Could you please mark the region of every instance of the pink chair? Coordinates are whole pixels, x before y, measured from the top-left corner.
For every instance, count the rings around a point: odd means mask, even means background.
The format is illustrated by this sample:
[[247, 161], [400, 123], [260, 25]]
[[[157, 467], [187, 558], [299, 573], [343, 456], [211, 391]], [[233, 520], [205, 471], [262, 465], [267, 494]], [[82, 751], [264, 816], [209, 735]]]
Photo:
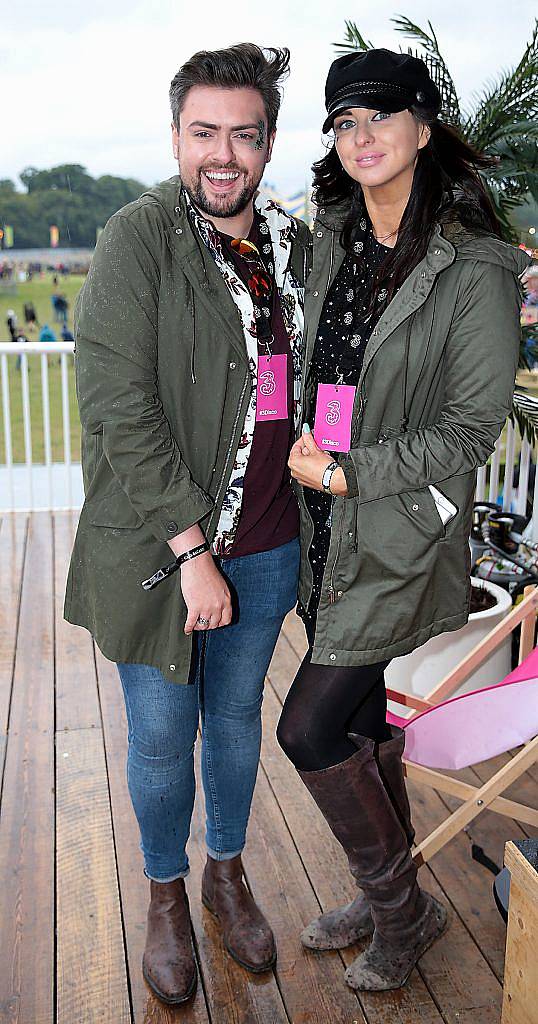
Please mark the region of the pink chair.
[[[462, 799], [463, 804], [414, 849], [414, 856], [418, 863], [426, 862], [464, 827], [486, 808], [538, 827], [538, 810], [502, 797], [501, 793], [538, 760], [538, 648], [533, 647], [538, 598], [538, 587], [526, 588], [524, 599], [424, 699], [387, 688], [388, 698], [415, 711], [411, 716], [403, 718], [388, 711], [387, 720], [405, 730], [404, 763], [407, 777]], [[503, 680], [493, 685], [455, 697], [449, 697], [512, 631], [521, 621], [522, 627], [520, 650], [520, 665]], [[452, 771], [467, 767], [509, 751], [515, 747], [521, 747], [517, 754], [481, 787], [472, 786], [438, 770]]]

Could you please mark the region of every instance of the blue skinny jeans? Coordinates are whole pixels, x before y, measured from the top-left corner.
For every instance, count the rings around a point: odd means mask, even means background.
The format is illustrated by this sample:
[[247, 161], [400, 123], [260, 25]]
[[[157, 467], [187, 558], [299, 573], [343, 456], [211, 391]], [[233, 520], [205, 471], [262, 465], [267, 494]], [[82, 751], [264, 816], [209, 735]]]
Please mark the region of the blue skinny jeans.
[[195, 796], [194, 747], [200, 721], [202, 740], [202, 775], [206, 812], [206, 840], [209, 855], [217, 860], [232, 859], [243, 850], [257, 772], [261, 742], [261, 714], [264, 680], [284, 618], [296, 602], [299, 559], [298, 539], [272, 550], [225, 561], [222, 566], [237, 606], [232, 625], [194, 635], [198, 646], [198, 666], [194, 682], [185, 685], [167, 681], [158, 669], [143, 664], [119, 663], [118, 668], [124, 694], [128, 724], [127, 780], [130, 794], [139, 827], [146, 875], [155, 881], [168, 881], [188, 875], [189, 866], [186, 851]]

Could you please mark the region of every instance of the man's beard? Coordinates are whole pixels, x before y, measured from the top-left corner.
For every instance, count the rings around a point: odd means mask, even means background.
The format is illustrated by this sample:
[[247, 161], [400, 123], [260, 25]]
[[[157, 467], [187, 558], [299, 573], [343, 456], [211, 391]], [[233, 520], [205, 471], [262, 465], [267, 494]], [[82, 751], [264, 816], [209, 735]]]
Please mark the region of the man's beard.
[[[257, 180], [247, 177], [244, 185], [238, 196], [234, 197], [223, 196], [220, 200], [208, 197], [204, 190], [202, 182], [202, 172], [200, 169], [195, 180], [188, 182], [182, 176], [182, 184], [192, 202], [200, 212], [209, 217], [220, 218], [232, 218], [243, 212], [250, 204], [257, 190], [261, 177]], [[237, 170], [237, 168], [229, 168], [229, 170]]]

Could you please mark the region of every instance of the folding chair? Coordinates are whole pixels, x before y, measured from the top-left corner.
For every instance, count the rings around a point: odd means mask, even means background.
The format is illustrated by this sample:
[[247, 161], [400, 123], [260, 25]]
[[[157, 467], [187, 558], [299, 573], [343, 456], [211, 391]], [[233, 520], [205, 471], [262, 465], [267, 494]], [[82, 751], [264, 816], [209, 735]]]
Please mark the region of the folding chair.
[[[505, 798], [501, 794], [538, 760], [538, 647], [534, 648], [535, 621], [538, 608], [538, 586], [526, 588], [523, 599], [424, 699], [392, 689], [387, 689], [387, 697], [399, 704], [413, 709], [410, 716], [402, 717], [388, 711], [387, 720], [405, 730], [404, 770], [408, 778], [463, 800], [461, 806], [414, 848], [413, 855], [418, 864], [426, 862], [486, 808], [509, 817], [538, 827], [538, 810]], [[454, 697], [449, 697], [513, 630], [521, 622], [522, 626], [518, 667], [497, 684]], [[520, 750], [481, 787], [469, 785], [436, 769], [457, 770], [486, 760], [520, 746]]]

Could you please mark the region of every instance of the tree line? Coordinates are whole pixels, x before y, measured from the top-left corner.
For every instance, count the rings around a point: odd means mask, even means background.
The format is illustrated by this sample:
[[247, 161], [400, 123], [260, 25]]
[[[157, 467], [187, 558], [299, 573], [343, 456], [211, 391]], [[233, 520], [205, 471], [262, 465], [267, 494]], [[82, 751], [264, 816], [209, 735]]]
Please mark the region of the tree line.
[[25, 191], [18, 191], [12, 179], [0, 179], [0, 228], [10, 224], [14, 229], [14, 248], [48, 247], [50, 243], [50, 225], [56, 225], [59, 230], [59, 246], [64, 247], [94, 247], [97, 229], [103, 226], [111, 215], [125, 204], [137, 198], [147, 187], [136, 179], [107, 175], [94, 178], [80, 164], [64, 164], [44, 171], [29, 166], [19, 176]]

